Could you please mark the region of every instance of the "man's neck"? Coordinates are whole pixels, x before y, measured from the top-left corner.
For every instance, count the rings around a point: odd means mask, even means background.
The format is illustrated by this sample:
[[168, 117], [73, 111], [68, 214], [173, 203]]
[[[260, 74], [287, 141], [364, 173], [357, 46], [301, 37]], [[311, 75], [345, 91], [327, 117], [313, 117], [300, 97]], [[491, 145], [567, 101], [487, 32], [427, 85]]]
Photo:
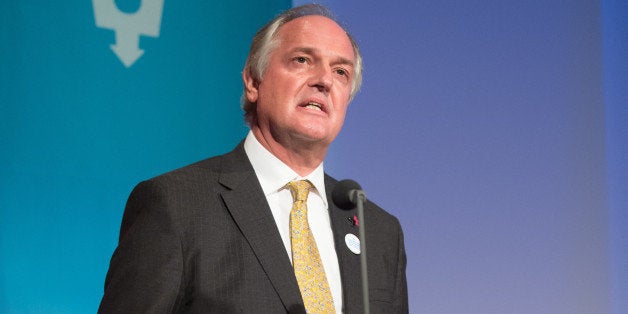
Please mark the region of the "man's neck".
[[279, 142], [270, 134], [263, 133], [258, 127], [251, 127], [253, 134], [259, 143], [271, 153], [294, 171], [300, 176], [304, 177], [308, 175], [318, 167], [323, 161], [326, 153], [327, 147], [321, 147], [321, 145], [313, 145], [310, 143], [303, 143], [296, 141], [287, 141], [284, 143]]

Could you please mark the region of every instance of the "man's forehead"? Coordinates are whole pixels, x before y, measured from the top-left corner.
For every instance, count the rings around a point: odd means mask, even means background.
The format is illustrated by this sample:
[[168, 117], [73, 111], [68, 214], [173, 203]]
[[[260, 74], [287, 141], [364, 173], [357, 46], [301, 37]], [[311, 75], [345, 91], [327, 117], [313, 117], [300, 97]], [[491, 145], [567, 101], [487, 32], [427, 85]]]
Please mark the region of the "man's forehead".
[[[350, 53], [347, 57], [353, 58], [354, 50], [348, 35], [342, 27], [333, 20], [323, 16], [314, 15], [300, 17], [286, 23], [278, 30], [277, 37], [280, 45], [289, 46], [283, 48], [294, 49], [309, 49], [313, 51], [323, 49], [327, 50], [332, 49], [342, 52]], [[288, 47], [293, 45], [295, 47]]]

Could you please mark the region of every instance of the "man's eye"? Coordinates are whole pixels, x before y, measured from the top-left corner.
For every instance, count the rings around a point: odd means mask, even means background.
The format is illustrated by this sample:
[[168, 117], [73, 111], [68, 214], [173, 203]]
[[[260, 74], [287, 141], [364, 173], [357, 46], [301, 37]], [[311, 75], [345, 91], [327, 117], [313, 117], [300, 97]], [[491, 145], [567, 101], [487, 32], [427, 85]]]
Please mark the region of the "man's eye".
[[303, 57], [296, 57], [295, 60], [296, 61], [299, 63], [305, 63], [307, 62], [307, 58]]
[[347, 75], [347, 71], [343, 69], [338, 69], [337, 68], [336, 73], [340, 75], [345, 76]]

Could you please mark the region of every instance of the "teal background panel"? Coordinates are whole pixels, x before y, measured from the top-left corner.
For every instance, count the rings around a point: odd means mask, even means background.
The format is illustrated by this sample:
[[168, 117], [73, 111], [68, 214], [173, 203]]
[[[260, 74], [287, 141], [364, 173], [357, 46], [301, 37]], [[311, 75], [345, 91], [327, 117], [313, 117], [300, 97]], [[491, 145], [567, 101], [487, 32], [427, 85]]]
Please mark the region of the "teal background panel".
[[[93, 1], [3, 1], [0, 5], [0, 41], [0, 195], [0, 313], [84, 313], [95, 312], [103, 291], [104, 279], [110, 257], [116, 245], [121, 218], [127, 196], [137, 182], [195, 161], [230, 150], [243, 138], [247, 131], [239, 104], [242, 86], [240, 75], [253, 33], [277, 13], [290, 6], [290, 1], [164, 1], [158, 37], [140, 35], [139, 46], [145, 53], [127, 68], [109, 47], [117, 42], [114, 30], [96, 27]], [[130, 17], [158, 1], [115, 1], [116, 9]]]

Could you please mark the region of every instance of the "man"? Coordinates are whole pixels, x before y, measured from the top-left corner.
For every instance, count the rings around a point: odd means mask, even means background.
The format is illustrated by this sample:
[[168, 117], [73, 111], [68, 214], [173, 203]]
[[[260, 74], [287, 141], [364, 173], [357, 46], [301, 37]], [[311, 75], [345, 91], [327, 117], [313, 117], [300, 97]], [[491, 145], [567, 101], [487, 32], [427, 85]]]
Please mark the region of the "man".
[[[322, 163], [329, 146], [341, 129], [348, 104], [359, 88], [361, 77], [361, 58], [355, 42], [332, 18], [326, 8], [315, 4], [289, 9], [256, 33], [243, 73], [245, 118], [251, 129], [247, 138], [230, 153], [202, 161], [141, 183], [132, 191], [125, 210], [118, 247], [112, 257], [99, 312], [197, 312], [234, 313], [331, 312], [362, 313], [362, 300], [359, 252], [345, 242], [345, 237], [358, 232], [354, 211], [342, 211], [331, 202], [329, 196], [337, 181], [323, 173]], [[368, 201], [365, 210], [369, 268], [370, 306], [373, 313], [407, 313], [406, 262], [402, 233], [398, 220]], [[295, 211], [307, 217], [299, 221]], [[305, 191], [305, 197], [298, 200], [296, 195]], [[307, 243], [304, 251], [297, 243]]]

